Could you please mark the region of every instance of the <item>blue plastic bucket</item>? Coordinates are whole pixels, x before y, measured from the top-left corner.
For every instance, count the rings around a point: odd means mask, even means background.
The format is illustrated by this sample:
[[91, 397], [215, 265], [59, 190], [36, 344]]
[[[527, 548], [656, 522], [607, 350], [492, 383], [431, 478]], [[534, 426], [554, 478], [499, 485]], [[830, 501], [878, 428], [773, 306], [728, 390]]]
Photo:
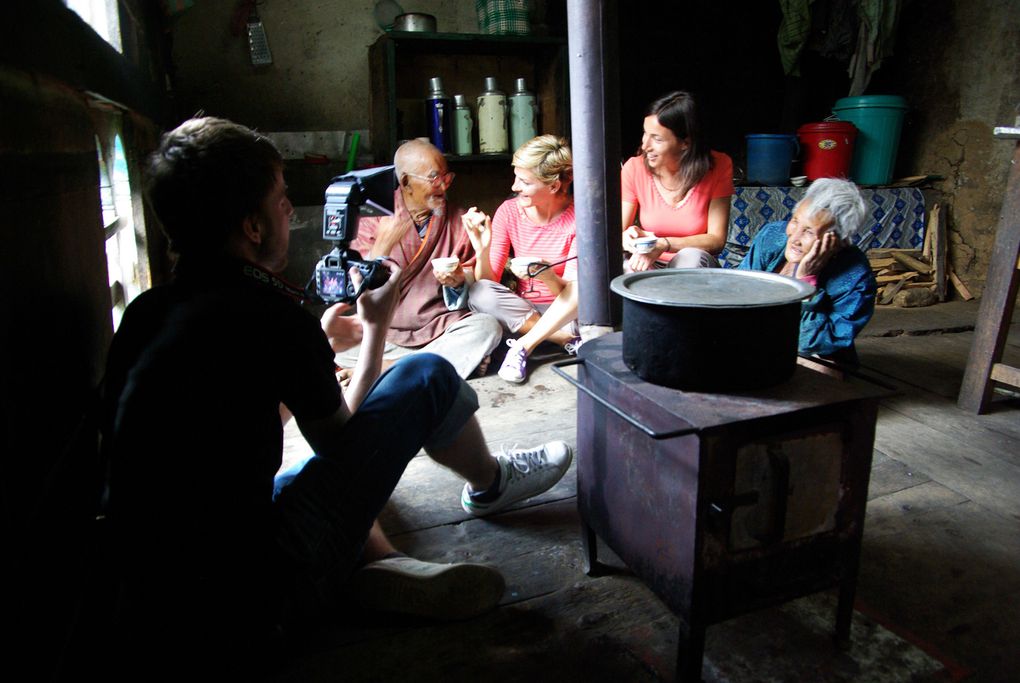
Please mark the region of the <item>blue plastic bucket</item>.
[[774, 186], [789, 184], [791, 162], [799, 150], [796, 136], [785, 134], [747, 134], [747, 180], [752, 183]]
[[841, 120], [853, 123], [858, 129], [850, 171], [850, 178], [861, 185], [885, 185], [891, 180], [898, 149], [903, 119], [907, 108], [906, 101], [900, 96], [871, 95], [838, 99], [833, 108], [833, 113]]

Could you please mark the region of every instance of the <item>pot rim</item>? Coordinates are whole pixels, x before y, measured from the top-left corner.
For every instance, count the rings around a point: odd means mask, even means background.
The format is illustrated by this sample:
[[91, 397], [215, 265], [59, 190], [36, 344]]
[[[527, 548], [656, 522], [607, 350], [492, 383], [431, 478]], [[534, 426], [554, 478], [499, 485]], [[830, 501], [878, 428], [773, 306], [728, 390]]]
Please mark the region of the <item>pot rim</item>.
[[437, 27], [437, 20], [435, 15], [421, 12], [406, 12], [395, 16], [393, 25], [394, 30], [412, 32], [435, 32]]
[[[611, 290], [625, 299], [647, 304], [681, 308], [732, 309], [742, 309], [768, 307], [798, 303], [814, 295], [816, 287], [797, 279], [769, 272], [728, 269], [699, 269], [667, 269], [623, 274], [613, 279], [610, 284]], [[651, 278], [686, 278], [690, 281], [712, 279], [723, 281], [730, 277], [730, 287], [740, 278], [746, 282], [769, 283], [783, 286], [790, 293], [767, 300], [752, 301], [709, 302], [686, 299], [669, 300], [661, 297], [651, 296], [634, 291], [634, 284], [647, 281]]]

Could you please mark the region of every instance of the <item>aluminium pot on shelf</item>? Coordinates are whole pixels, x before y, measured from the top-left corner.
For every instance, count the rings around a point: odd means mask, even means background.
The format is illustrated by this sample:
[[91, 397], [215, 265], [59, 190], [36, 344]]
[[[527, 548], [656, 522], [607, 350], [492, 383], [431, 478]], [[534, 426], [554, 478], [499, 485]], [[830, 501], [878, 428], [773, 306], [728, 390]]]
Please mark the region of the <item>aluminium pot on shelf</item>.
[[418, 32], [435, 33], [437, 30], [437, 21], [435, 16], [430, 14], [412, 12], [398, 15], [394, 20], [393, 26], [393, 30], [397, 31]]
[[641, 379], [659, 385], [690, 391], [720, 391], [764, 388], [785, 381], [794, 372], [797, 357], [801, 303], [815, 294], [815, 287], [796, 279], [767, 272], [721, 269], [666, 269], [620, 275], [611, 282], [611, 289], [623, 298], [622, 352], [624, 363]]

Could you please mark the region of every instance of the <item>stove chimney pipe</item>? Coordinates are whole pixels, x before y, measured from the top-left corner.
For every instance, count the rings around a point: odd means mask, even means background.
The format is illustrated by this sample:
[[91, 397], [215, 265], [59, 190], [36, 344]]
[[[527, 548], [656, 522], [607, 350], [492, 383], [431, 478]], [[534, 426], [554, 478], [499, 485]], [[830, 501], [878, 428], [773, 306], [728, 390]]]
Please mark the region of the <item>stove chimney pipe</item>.
[[574, 163], [575, 209], [577, 226], [579, 286], [579, 322], [583, 339], [594, 338], [612, 331], [621, 318], [621, 302], [611, 297], [609, 285], [611, 279], [622, 272], [622, 247], [620, 235], [620, 148], [616, 0], [567, 0], [567, 14], [572, 140]]

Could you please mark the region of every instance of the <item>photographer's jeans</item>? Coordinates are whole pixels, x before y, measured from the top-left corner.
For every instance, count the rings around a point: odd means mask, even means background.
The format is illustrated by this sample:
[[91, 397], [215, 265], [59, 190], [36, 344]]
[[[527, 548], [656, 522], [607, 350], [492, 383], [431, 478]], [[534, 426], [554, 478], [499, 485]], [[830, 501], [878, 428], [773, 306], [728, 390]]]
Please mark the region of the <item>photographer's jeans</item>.
[[313, 455], [277, 474], [274, 495], [277, 526], [277, 544], [282, 553], [283, 577], [284, 623], [310, 617], [335, 601], [345, 580], [358, 565], [361, 550], [368, 533], [410, 461], [422, 449], [444, 448], [453, 442], [478, 407], [477, 395], [447, 361], [433, 354], [420, 354], [401, 360], [380, 377], [344, 428], [343, 440], [327, 453]]

